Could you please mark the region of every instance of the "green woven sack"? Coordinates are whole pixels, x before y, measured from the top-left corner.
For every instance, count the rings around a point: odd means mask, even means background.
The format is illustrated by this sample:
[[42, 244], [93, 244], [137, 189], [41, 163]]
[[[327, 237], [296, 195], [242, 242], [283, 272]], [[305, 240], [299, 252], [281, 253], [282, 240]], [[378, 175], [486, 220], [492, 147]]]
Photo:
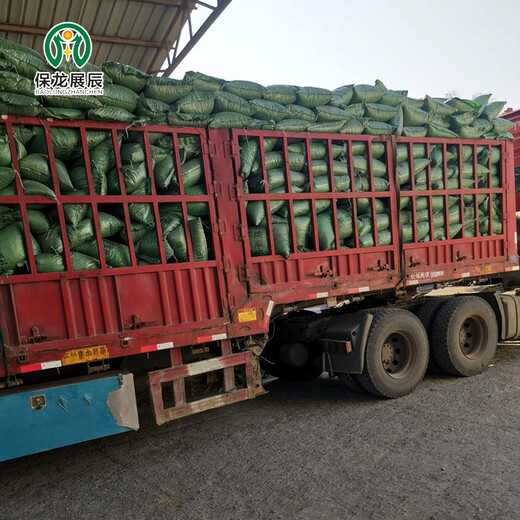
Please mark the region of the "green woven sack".
[[164, 116], [170, 109], [169, 105], [161, 101], [150, 98], [146, 98], [145, 96], [141, 94], [138, 99], [137, 106], [134, 112], [135, 115], [144, 117], [155, 118]]
[[[311, 159], [324, 159], [327, 157], [328, 151], [327, 145], [323, 142], [311, 141], [310, 145], [310, 149]], [[305, 155], [306, 153], [306, 147], [304, 142], [299, 142], [295, 143], [288, 144], [288, 151]], [[331, 146], [332, 158], [335, 159], [342, 155], [345, 155], [345, 146], [336, 144], [333, 143]]]
[[464, 112], [466, 113], [457, 114], [450, 116], [450, 121], [452, 129], [457, 130], [464, 126], [471, 125], [475, 121], [476, 117], [476, 113], [470, 112]]
[[338, 121], [345, 122], [349, 120], [351, 116], [346, 112], [340, 108], [335, 107], [326, 105], [327, 106], [319, 106], [315, 108], [317, 116], [317, 120], [319, 123], [326, 122], [333, 122]]
[[43, 117], [64, 120], [85, 120], [85, 113], [83, 110], [74, 108], [45, 107], [44, 107], [40, 115]]
[[364, 116], [365, 110], [365, 104], [363, 103], [354, 103], [344, 108], [344, 110], [349, 116], [357, 118], [361, 118]]
[[[397, 144], [397, 162], [402, 162], [408, 159], [409, 153], [408, 154], [409, 148], [407, 144]], [[413, 144], [413, 155], [414, 159], [421, 158], [426, 158], [426, 145], [422, 144]], [[442, 152], [440, 152], [440, 153], [442, 157]]]
[[435, 114], [439, 116], [447, 116], [451, 115], [455, 113], [457, 109], [450, 105], [436, 100], [427, 95], [426, 94], [424, 102], [424, 109], [432, 114]]
[[365, 106], [365, 117], [368, 117], [374, 121], [383, 122], [387, 122], [397, 115], [399, 108], [377, 103], [367, 103]]
[[472, 124], [471, 126], [482, 129], [483, 133], [490, 132], [493, 128], [493, 123], [487, 119], [485, 118], [477, 118]]
[[484, 133], [484, 129], [476, 127], [470, 126], [459, 127], [458, 132], [459, 136], [464, 139], [479, 139], [482, 135]]
[[[64, 204], [63, 209], [66, 222], [71, 226], [75, 227], [90, 214], [90, 206], [87, 204]], [[77, 190], [74, 195], [87, 195], [87, 191]]]
[[402, 130], [402, 135], [406, 137], [426, 137], [427, 131], [428, 133], [428, 128], [426, 127], [416, 127], [404, 126]]
[[173, 157], [167, 156], [164, 160], [160, 161], [154, 168], [154, 175], [155, 183], [158, 188], [164, 189], [168, 188], [175, 179], [175, 165]]
[[[370, 186], [368, 177], [364, 176], [359, 176], [354, 179], [355, 191], [360, 192], [366, 192], [370, 190]], [[389, 188], [389, 184], [387, 180], [379, 177], [374, 177], [373, 182], [373, 187], [374, 191], [388, 191]]]
[[407, 98], [408, 91], [404, 90], [405, 91], [391, 90], [386, 90], [385, 92], [379, 101], [379, 103], [393, 107], [396, 107], [404, 103]]
[[278, 131], [301, 132], [305, 132], [307, 129], [309, 124], [308, 121], [301, 119], [285, 119], [276, 125], [276, 130]]
[[13, 72], [5, 71], [0, 71], [0, 91], [9, 92], [26, 96], [34, 97], [34, 86], [32, 82], [27, 78], [19, 75]]
[[335, 249], [335, 236], [332, 215], [330, 212], [326, 211], [317, 215], [317, 222], [319, 243], [319, 247], [321, 251], [331, 250]]
[[458, 138], [459, 136], [454, 132], [446, 128], [444, 128], [434, 124], [427, 124], [427, 136], [434, 138]]
[[[30, 154], [19, 161], [19, 166], [22, 179], [31, 179], [42, 183], [52, 189], [53, 183], [49, 160], [49, 156], [42, 154]], [[54, 163], [58, 175], [60, 190], [65, 192], [72, 191], [75, 189], [64, 163], [58, 159], [54, 159]]]
[[[74, 167], [68, 172], [73, 185], [76, 190], [81, 190], [85, 192], [89, 191], [86, 169], [83, 167]], [[95, 194], [100, 195], [106, 195], [108, 191], [107, 180], [106, 175], [92, 171], [92, 180]]]
[[151, 76], [147, 81], [144, 94], [148, 98], [152, 98], [168, 104], [172, 104], [187, 95], [192, 89], [191, 85], [183, 81], [165, 77], [157, 77]]
[[[350, 191], [350, 177], [345, 175], [335, 175], [334, 178], [335, 192], [346, 192]], [[314, 192], [319, 193], [331, 192], [329, 178], [325, 176], [313, 178]]]
[[337, 133], [341, 130], [345, 123], [344, 121], [338, 121], [334, 122], [327, 122], [310, 124], [307, 128], [308, 132], [317, 133]]
[[[367, 160], [366, 156], [361, 156], [353, 155], [353, 163], [354, 171], [358, 174], [364, 175], [368, 174], [369, 168], [369, 163]], [[387, 172], [385, 163], [376, 159], [372, 158], [372, 170], [375, 177], [385, 177]]]
[[[16, 268], [24, 266], [27, 260], [25, 245], [25, 241], [23, 229], [23, 224], [20, 222], [15, 222], [0, 230], [0, 275], [11, 274]], [[31, 240], [34, 254], [37, 255], [41, 252], [38, 244], [31, 235]]]
[[317, 117], [314, 111], [308, 108], [299, 105], [291, 104], [286, 107], [291, 114], [291, 118], [301, 119], [312, 123], [316, 122]]
[[[360, 237], [367, 235], [372, 233], [373, 228], [372, 223], [372, 215], [361, 215], [358, 219], [358, 233]], [[376, 214], [376, 220], [377, 230], [380, 231], [390, 228], [390, 218], [388, 214]]]
[[377, 103], [381, 99], [385, 92], [386, 91], [378, 86], [369, 85], [365, 84], [360, 84], [353, 87], [354, 91], [354, 95], [352, 101], [355, 103]]
[[[283, 152], [278, 152], [274, 151], [265, 153], [265, 162], [266, 170], [268, 170], [282, 167], [285, 162]], [[288, 152], [288, 161], [290, 169], [294, 171], [302, 171], [305, 164], [305, 155], [303, 154]], [[251, 173], [257, 174], [261, 172], [260, 160], [257, 158], [254, 162], [251, 169]]]
[[395, 126], [387, 123], [376, 121], [368, 121], [365, 126], [364, 133], [370, 135], [389, 135], [393, 134], [396, 130]]
[[[13, 125], [12, 130], [13, 130], [13, 134], [17, 141], [25, 145], [35, 136], [35, 132], [32, 127], [28, 127], [19, 125]], [[5, 136], [6, 134], [6, 130], [5, 125], [0, 125], [0, 135]]]
[[429, 121], [431, 123], [440, 126], [444, 128], [448, 128], [451, 126], [450, 117], [451, 116], [435, 114], [430, 114]]
[[[251, 172], [254, 163], [257, 158], [259, 150], [258, 138], [240, 138], [241, 173], [243, 178], [247, 178]], [[278, 140], [274, 139], [264, 138], [264, 149], [266, 153], [271, 151], [275, 147]]]
[[35, 51], [17, 43], [4, 39], [0, 41], [0, 58], [10, 63], [13, 71], [32, 80], [38, 71], [47, 72], [51, 72], [51, 68], [47, 64], [43, 57]]
[[173, 110], [188, 114], [208, 115], [212, 113], [215, 103], [215, 97], [213, 93], [205, 92], [191, 91], [177, 102]]
[[92, 270], [96, 270], [100, 268], [100, 264], [98, 260], [94, 257], [75, 251], [71, 251], [71, 258], [74, 272], [75, 271]]
[[[267, 171], [268, 185], [268, 190], [271, 191], [281, 187], [285, 187], [286, 183], [285, 176], [285, 171], [282, 169], [272, 169]], [[249, 188], [251, 193], [264, 193], [265, 182], [262, 176], [257, 174], [248, 178], [248, 182]], [[290, 171], [290, 177], [291, 185], [302, 187], [305, 183], [307, 178], [304, 173], [300, 172]]]
[[42, 106], [36, 98], [8, 92], [0, 92], [0, 114], [16, 115], [23, 116], [36, 116], [42, 111]]
[[266, 226], [259, 225], [257, 226], [248, 226], [248, 235], [251, 254], [253, 257], [262, 256], [269, 256], [269, 242], [268, 237], [267, 230]]
[[22, 184], [23, 184], [24, 195], [41, 196], [48, 198], [52, 200], [56, 200], [56, 196], [53, 190], [41, 183], [33, 180], [25, 179]]
[[[51, 139], [53, 147], [54, 157], [61, 160], [66, 161], [82, 156], [83, 152], [79, 133], [76, 129], [55, 127], [51, 129]], [[28, 145], [28, 151], [31, 153], [40, 153], [47, 154], [47, 147], [43, 127], [33, 127], [35, 135]], [[89, 150], [105, 140], [108, 136], [107, 132], [94, 130], [90, 130], [86, 132], [87, 144]]]
[[[327, 160], [320, 159], [312, 160], [312, 169], [313, 177], [325, 176], [328, 175], [329, 165]], [[333, 174], [336, 175], [349, 175], [348, 165], [346, 162], [338, 161], [333, 160], [332, 164]]]
[[255, 99], [260, 99], [263, 95], [266, 90], [266, 88], [259, 84], [250, 81], [236, 80], [227, 82], [222, 86], [222, 90], [228, 92], [244, 99], [248, 101]]
[[97, 96], [78, 95], [70, 96], [61, 96], [43, 96], [44, 103], [46, 107], [64, 108], [82, 110], [86, 110], [95, 108], [99, 108], [103, 105]]
[[313, 87], [303, 87], [297, 90], [297, 104], [298, 104], [304, 107], [311, 108], [327, 105], [330, 100], [332, 99], [334, 94], [329, 90], [321, 88]]
[[515, 127], [515, 123], [512, 122], [506, 119], [498, 118], [496, 118], [491, 121], [493, 125], [493, 131], [500, 134], [500, 133], [504, 133], [508, 132]]
[[456, 113], [473, 113], [478, 114], [478, 109], [480, 105], [473, 101], [456, 97], [451, 99], [446, 102], [449, 106], [452, 106], [456, 111]]
[[144, 89], [149, 75], [136, 68], [129, 65], [126, 65], [111, 61], [103, 63], [101, 67], [104, 73], [112, 79], [115, 84], [123, 86], [137, 93]]
[[134, 120], [134, 115], [130, 112], [122, 108], [110, 106], [106, 106], [95, 109], [88, 110], [87, 115], [87, 119], [93, 120], [104, 121], [110, 121], [124, 123], [130, 123]]
[[297, 88], [287, 85], [272, 85], [267, 87], [263, 93], [263, 99], [277, 103], [283, 105], [287, 105], [295, 103], [297, 97], [296, 94]]
[[248, 101], [236, 95], [229, 92], [220, 91], [215, 93], [214, 100], [214, 113], [226, 112], [241, 114], [245, 116], [251, 116], [253, 112], [253, 108]]
[[[146, 224], [135, 222], [131, 222], [131, 231], [134, 244], [136, 244], [147, 234], [150, 229], [150, 226]], [[118, 240], [124, 244], [128, 245], [129, 241], [128, 240], [128, 235], [125, 227], [122, 228], [118, 235]]]
[[210, 122], [209, 127], [217, 129], [224, 128], [247, 128], [252, 124], [254, 120], [250, 117], [247, 116], [240, 113], [228, 112], [219, 112], [214, 115], [212, 122]]
[[429, 119], [429, 114], [425, 111], [410, 105], [404, 104], [403, 107], [403, 119], [404, 127], [419, 127], [424, 125], [428, 123]]
[[266, 121], [273, 121], [277, 123], [290, 116], [290, 111], [281, 104], [263, 99], [252, 99], [250, 103], [253, 113], [253, 117]]
[[366, 214], [371, 214], [372, 209], [371, 208], [371, 200], [375, 200], [375, 207], [376, 215], [387, 211], [387, 209], [384, 202], [380, 199], [358, 198], [357, 201], [357, 211], [359, 215]]
[[487, 118], [491, 120], [495, 119], [502, 111], [506, 104], [506, 102], [496, 101], [488, 104], [482, 112], [482, 116]]
[[65, 270], [65, 263], [63, 257], [59, 255], [52, 253], [41, 253], [35, 257], [36, 265], [38, 273], [42, 273], [61, 272]]
[[[379, 247], [391, 245], [392, 241], [391, 233], [387, 230], [384, 230], [378, 233], [378, 245]], [[360, 247], [364, 248], [367, 247], [374, 247], [375, 243], [372, 234], [370, 234], [360, 238]], [[350, 247], [355, 247], [354, 243], [350, 241]]]
[[366, 123], [359, 120], [360, 119], [352, 118], [343, 125], [340, 130], [340, 134], [362, 134], [364, 130]]
[[62, 254], [64, 250], [61, 235], [59, 224], [56, 223], [46, 232], [39, 235], [38, 234], [36, 238], [41, 249], [44, 253]]
[[201, 92], [215, 92], [219, 90], [225, 82], [225, 81], [219, 78], [214, 77], [206, 75], [199, 72], [189, 71], [185, 73], [183, 81], [188, 84], [192, 86], [194, 90]]
[[136, 109], [139, 96], [132, 90], [121, 85], [109, 84], [104, 86], [103, 92], [103, 96], [97, 96], [98, 100], [105, 106], [118, 107], [132, 113]]
[[123, 175], [127, 192], [132, 192], [142, 184], [148, 177], [146, 162], [142, 162], [140, 163], [123, 165], [122, 170]]
[[353, 89], [354, 85], [347, 85], [340, 87], [336, 88], [333, 92], [333, 96], [329, 103], [329, 105], [342, 108], [348, 105], [352, 99], [354, 93]]
[[[293, 212], [295, 216], [305, 216], [310, 215], [311, 211], [311, 205], [310, 201], [304, 200], [297, 200], [293, 202]], [[331, 205], [331, 201], [326, 199], [316, 199], [314, 202], [315, 210], [317, 214], [327, 210]]]
[[0, 190], [2, 190], [8, 187], [14, 180], [16, 175], [16, 171], [12, 168], [4, 166], [0, 166]]

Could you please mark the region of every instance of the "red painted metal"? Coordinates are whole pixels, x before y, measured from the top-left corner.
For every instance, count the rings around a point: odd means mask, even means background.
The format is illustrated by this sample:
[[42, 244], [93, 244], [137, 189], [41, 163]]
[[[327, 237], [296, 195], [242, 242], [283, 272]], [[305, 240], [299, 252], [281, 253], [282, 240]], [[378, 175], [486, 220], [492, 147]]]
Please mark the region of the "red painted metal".
[[[57, 201], [23, 194], [19, 179], [17, 196], [2, 197], [1, 204], [19, 204], [26, 234], [30, 274], [0, 277], [0, 325], [7, 361], [0, 365], [0, 377], [24, 372], [24, 368], [61, 361], [68, 349], [105, 344], [111, 358], [143, 353], [151, 345], [173, 341], [171, 373], [154, 376], [151, 386], [168, 381], [173, 381], [177, 402], [184, 406], [184, 386], [178, 382], [185, 374], [179, 348], [208, 341], [220, 341], [266, 333], [274, 306], [299, 302], [324, 302], [327, 298], [390, 291], [415, 284], [505, 272], [519, 265], [516, 256], [512, 157], [512, 143], [488, 141], [450, 140], [448, 144], [500, 146], [504, 154], [501, 163], [503, 181], [500, 188], [412, 192], [412, 196], [495, 193], [502, 194], [505, 214], [503, 234], [483, 237], [409, 244], [404, 245], [405, 265], [401, 260], [398, 195], [393, 152], [396, 143], [447, 144], [440, 140], [318, 134], [287, 134], [272, 131], [216, 130], [154, 126], [127, 129], [125, 125], [90, 121], [52, 121], [8, 116], [5, 120], [13, 157], [16, 146], [9, 126], [19, 124], [43, 126], [47, 133], [54, 127], [78, 128], [85, 147], [87, 130], [103, 130], [111, 133], [112, 142], [116, 145], [119, 131], [139, 132], [143, 135], [149, 176], [153, 175], [149, 150], [149, 133], [158, 132], [170, 135], [174, 146], [176, 171], [182, 171], [177, 143], [180, 136], [196, 136], [200, 141], [208, 195], [185, 196], [181, 180], [179, 195], [160, 195], [132, 196], [125, 194], [119, 150], [114, 146], [121, 195], [96, 196], [89, 177], [89, 194], [79, 197], [60, 194], [56, 170], [51, 160], [52, 175]], [[67, 247], [65, 257], [67, 270], [60, 273], [37, 273], [28, 230], [26, 206], [32, 203], [56, 205], [65, 244], [67, 239], [63, 208], [66, 203], [117, 204], [122, 205], [129, 241], [132, 245], [128, 205], [132, 203], [152, 204], [157, 223], [161, 257], [165, 260], [157, 206], [165, 202], [180, 203], [186, 230], [188, 202], [206, 202], [209, 208], [214, 259], [194, 263], [190, 240], [189, 261], [184, 263], [138, 266], [134, 249], [130, 244], [131, 267], [108, 269], [103, 258], [100, 270], [74, 272]], [[351, 187], [356, 185], [352, 159], [352, 142], [384, 143], [386, 150], [389, 191], [335, 192], [329, 153], [329, 181], [332, 193], [315, 193], [310, 170], [310, 193], [258, 194], [245, 194], [240, 171], [239, 137], [282, 138], [287, 181], [288, 173], [287, 138], [304, 138], [310, 163], [310, 139], [324, 141], [330, 151], [332, 143], [346, 143]], [[250, 252], [245, 204], [249, 201], [287, 200], [292, 220], [294, 200], [310, 200], [315, 243], [319, 244], [315, 201], [330, 198], [335, 216], [338, 202], [345, 199], [354, 202], [361, 197], [371, 200], [373, 217], [376, 198], [385, 199], [390, 206], [392, 246], [376, 245], [361, 249], [357, 228], [356, 203], [353, 207], [355, 248], [292, 253], [288, 260], [276, 254], [254, 258]], [[230, 393], [220, 404], [251, 397], [251, 390], [245, 389]], [[257, 318], [240, 321], [240, 309], [255, 309]], [[97, 213], [93, 210], [98, 246], [102, 244]], [[269, 241], [274, 252], [271, 217], [267, 210]], [[222, 348], [221, 360], [233, 356], [227, 343]], [[226, 391], [231, 389], [231, 370], [225, 372]], [[244, 357], [240, 362], [250, 374], [252, 362]], [[374, 175], [369, 167], [369, 186], [373, 189]], [[291, 235], [294, 251], [297, 240], [293, 229]], [[338, 225], [334, 223], [334, 234], [338, 244]], [[412, 257], [421, 263], [410, 268]], [[267, 181], [264, 159], [261, 171]]]
[[[511, 129], [510, 132], [515, 138], [514, 151], [514, 167], [520, 167], [520, 110], [510, 110], [505, 112], [500, 115], [501, 118], [507, 119], [516, 124], [516, 126]], [[520, 191], [516, 191], [516, 197], [515, 201], [516, 205], [516, 210], [520, 212]]]
[[520, 110], [510, 110], [503, 113], [498, 117], [507, 119], [517, 125], [511, 129], [510, 132], [515, 138], [514, 156], [514, 160], [515, 166], [520, 166]]
[[[240, 200], [240, 218], [243, 226], [247, 228], [246, 201], [258, 201], [287, 200], [292, 223], [292, 205], [294, 201], [301, 200], [311, 201], [314, 243], [319, 244], [315, 200], [332, 200], [334, 231], [337, 245], [339, 243], [336, 210], [337, 200], [352, 200], [351, 208], [356, 216], [356, 198], [367, 198], [371, 200], [373, 216], [375, 214], [374, 199], [379, 198], [388, 202], [392, 222], [391, 231], [394, 238], [392, 246], [377, 246], [377, 232], [375, 239], [376, 247], [367, 248], [337, 249], [325, 251], [301, 252], [296, 252], [296, 240], [293, 232], [292, 251], [289, 260], [273, 253], [269, 256], [255, 257], [251, 255], [249, 240], [246, 233], [244, 237], [246, 264], [251, 270], [249, 285], [251, 293], [276, 293], [275, 303], [289, 303], [300, 300], [321, 298], [317, 294], [327, 297], [357, 292], [360, 287], [369, 287], [371, 291], [379, 291], [397, 287], [399, 280], [399, 255], [397, 213], [395, 193], [395, 182], [392, 174], [388, 176], [390, 191], [335, 192], [330, 152], [329, 155], [329, 184], [332, 192], [322, 193], [314, 192], [310, 151], [310, 140], [318, 140], [325, 143], [329, 150], [332, 143], [346, 143], [348, 147], [350, 183], [356, 190], [352, 158], [352, 142], [364, 142], [370, 149], [370, 142], [382, 142], [386, 145], [387, 172], [394, 170], [391, 138], [377, 138], [365, 135], [357, 136], [299, 133], [291, 133], [289, 138], [304, 140], [306, 146], [310, 192], [297, 194], [289, 192], [281, 194], [264, 193], [243, 195]], [[231, 130], [233, 146], [238, 150], [240, 138], [279, 138], [283, 140], [286, 175], [289, 170], [287, 155], [287, 133], [271, 131]], [[240, 158], [238, 154], [233, 157], [238, 188], [243, 194], [243, 181], [240, 175]], [[270, 212], [266, 211], [270, 249], [274, 252], [274, 244]], [[267, 176], [264, 159], [261, 164], [265, 185], [267, 187]], [[373, 172], [369, 161], [370, 187], [373, 187]], [[263, 157], [263, 139], [259, 139], [260, 157]], [[360, 243], [356, 224], [354, 224], [356, 245]], [[379, 266], [389, 266], [381, 272]]]

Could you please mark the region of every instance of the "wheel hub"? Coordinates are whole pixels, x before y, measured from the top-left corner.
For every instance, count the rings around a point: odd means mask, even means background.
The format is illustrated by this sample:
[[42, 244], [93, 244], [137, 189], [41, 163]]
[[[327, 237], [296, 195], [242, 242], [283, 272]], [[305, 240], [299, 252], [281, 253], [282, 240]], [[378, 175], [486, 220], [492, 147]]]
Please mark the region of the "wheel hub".
[[459, 331], [459, 346], [464, 356], [470, 359], [475, 359], [479, 357], [487, 342], [487, 327], [482, 323], [482, 319], [478, 316], [470, 316], [464, 320]]
[[381, 359], [384, 369], [389, 376], [396, 378], [402, 377], [408, 373], [412, 364], [411, 355], [411, 339], [400, 333], [394, 333], [389, 335], [382, 347], [381, 354]]

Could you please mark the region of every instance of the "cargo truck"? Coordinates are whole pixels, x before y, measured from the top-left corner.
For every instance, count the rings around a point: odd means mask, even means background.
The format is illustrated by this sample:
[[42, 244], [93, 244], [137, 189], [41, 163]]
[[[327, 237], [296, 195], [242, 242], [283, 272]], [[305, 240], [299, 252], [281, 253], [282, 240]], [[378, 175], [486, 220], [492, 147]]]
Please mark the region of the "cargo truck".
[[[290, 133], [264, 130], [185, 128], [159, 125], [127, 128], [125, 124], [4, 116], [0, 124], [8, 138], [14, 169], [18, 171], [16, 136], [22, 128], [38, 128], [47, 146], [55, 199], [26, 193], [18, 175], [15, 192], [1, 197], [0, 203], [19, 210], [27, 259], [23, 268], [0, 278], [0, 411], [1, 461], [99, 437], [139, 429], [134, 376], [147, 377], [151, 407], [158, 425], [206, 410], [263, 395], [262, 376], [265, 372], [290, 380], [308, 380], [327, 372], [350, 388], [392, 399], [407, 394], [421, 382], [429, 363], [450, 374], [467, 377], [479, 373], [490, 363], [498, 342], [520, 337], [520, 298], [510, 291], [519, 285], [512, 142], [501, 141], [333, 134]], [[52, 206], [63, 246], [63, 267], [55, 272], [40, 272], [28, 211]], [[87, 174], [85, 194], [61, 194], [55, 155], [60, 144], [52, 132], [65, 128], [76, 131]], [[78, 270], [68, 244], [72, 237], [66, 209], [72, 205], [88, 205], [100, 261], [98, 269]], [[93, 181], [88, 135], [92, 131], [106, 132], [113, 146], [119, 194], [97, 195]], [[120, 151], [121, 137], [143, 143], [151, 191], [145, 195], [126, 194]], [[128, 243], [128, 264], [113, 268], [100, 225], [100, 212], [117, 204]], [[137, 205], [148, 205], [154, 215], [158, 261], [141, 262], [135, 250], [131, 214]], [[164, 204], [177, 204], [186, 239], [187, 257], [167, 262], [160, 212]], [[160, 194], [153, 181], [152, 143], [160, 136], [170, 141], [178, 193]], [[196, 141], [202, 162], [205, 193], [193, 194], [183, 188], [181, 141]], [[257, 143], [262, 189], [251, 193], [242, 177], [241, 148], [250, 141]], [[196, 255], [188, 206], [203, 203], [210, 225], [205, 231], [209, 254], [202, 260]], [[287, 190], [270, 190], [265, 161], [266, 144], [274, 141], [281, 157]], [[307, 193], [291, 188], [292, 148], [297, 141], [305, 158]], [[313, 177], [313, 144], [323, 146], [328, 190], [324, 192]], [[247, 215], [255, 203], [263, 213], [265, 250], [260, 252]], [[284, 207], [289, 225], [286, 252], [281, 254], [274, 208]], [[414, 160], [431, 156], [436, 149], [438, 181], [432, 181], [433, 164], [427, 164], [422, 184], [415, 178]], [[339, 146], [345, 155], [347, 189], [337, 189], [334, 152]], [[354, 172], [354, 151], [362, 147], [366, 158], [364, 181]], [[301, 206], [307, 207], [305, 237], [314, 247], [301, 247]], [[324, 244], [322, 205], [329, 207], [329, 241]], [[452, 287], [449, 298], [427, 296], [439, 287]], [[380, 205], [388, 209], [388, 223], [376, 226]], [[456, 176], [449, 183], [448, 159], [456, 161]], [[419, 211], [426, 212], [426, 231], [417, 223]], [[374, 149], [385, 172], [374, 172]], [[367, 216], [372, 224], [368, 233], [359, 231]], [[488, 173], [479, 177], [479, 164], [486, 164]], [[345, 231], [345, 207], [351, 219]], [[488, 220], [478, 215], [485, 208]]]

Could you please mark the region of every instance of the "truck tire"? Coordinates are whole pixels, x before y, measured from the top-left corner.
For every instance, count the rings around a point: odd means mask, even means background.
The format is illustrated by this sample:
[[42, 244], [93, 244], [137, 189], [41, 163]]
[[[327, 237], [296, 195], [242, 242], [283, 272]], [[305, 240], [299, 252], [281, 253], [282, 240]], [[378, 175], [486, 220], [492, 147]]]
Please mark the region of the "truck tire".
[[441, 306], [451, 298], [443, 297], [438, 297], [436, 298], [429, 298], [419, 309], [416, 314], [423, 325], [427, 333], [430, 345], [430, 353], [427, 372], [438, 374], [442, 372], [431, 351], [432, 335], [433, 324], [436, 315]]
[[428, 364], [429, 350], [427, 334], [420, 320], [411, 312], [399, 309], [389, 309], [374, 312], [371, 326], [365, 350], [365, 358], [363, 373], [357, 376], [357, 380], [366, 391], [380, 397], [395, 398], [403, 396], [413, 391], [423, 378]]
[[483, 299], [477, 296], [458, 297], [444, 304], [435, 317], [432, 336], [432, 352], [438, 365], [448, 374], [459, 376], [471, 376], [480, 373], [488, 366], [495, 354], [498, 340], [498, 327], [496, 317], [490, 305]]

